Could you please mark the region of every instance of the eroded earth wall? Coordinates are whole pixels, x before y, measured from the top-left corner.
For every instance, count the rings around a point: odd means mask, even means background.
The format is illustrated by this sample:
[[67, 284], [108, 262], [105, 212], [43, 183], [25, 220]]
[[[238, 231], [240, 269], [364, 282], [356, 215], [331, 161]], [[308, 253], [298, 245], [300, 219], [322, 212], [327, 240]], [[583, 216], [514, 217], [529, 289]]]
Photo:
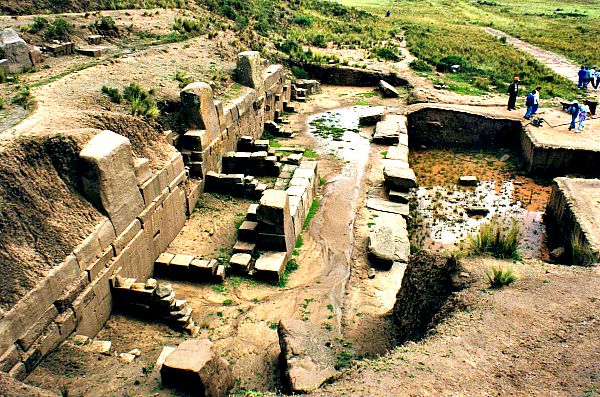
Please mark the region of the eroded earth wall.
[[[240, 135], [258, 136], [262, 134], [264, 123], [271, 121], [277, 112], [282, 112], [284, 102], [289, 100], [290, 86], [282, 67], [274, 64], [263, 70], [262, 63], [256, 54], [245, 54], [255, 61], [243, 73], [251, 73], [252, 87], [243, 87], [239, 96], [224, 102], [213, 101], [212, 91], [203, 91], [200, 97], [191, 98], [193, 105], [184, 109], [195, 123], [191, 127], [200, 131], [199, 148], [200, 155], [195, 160], [202, 171], [191, 178], [181, 153], [170, 145], [164, 145], [167, 159], [159, 170], [151, 170], [148, 159], [135, 156], [129, 139], [110, 131], [103, 131], [95, 135], [79, 152], [78, 176], [81, 190], [70, 195], [84, 195], [82, 207], [89, 208], [91, 224], [95, 225], [93, 231], [69, 253], [54, 253], [62, 258], [60, 264], [51, 268], [35, 286], [0, 317], [0, 371], [6, 372], [18, 379], [24, 378], [44, 357], [75, 331], [92, 337], [100, 330], [110, 315], [112, 307], [109, 279], [114, 275], [144, 279], [151, 275], [154, 261], [177, 235], [184, 225], [187, 216], [193, 209], [203, 188], [203, 176], [209, 171], [220, 171], [222, 155], [235, 147]], [[66, 226], [66, 234], [72, 228], [81, 228], [76, 223]], [[61, 231], [56, 230], [56, 238], [60, 238]], [[22, 196], [32, 193], [25, 191]]]

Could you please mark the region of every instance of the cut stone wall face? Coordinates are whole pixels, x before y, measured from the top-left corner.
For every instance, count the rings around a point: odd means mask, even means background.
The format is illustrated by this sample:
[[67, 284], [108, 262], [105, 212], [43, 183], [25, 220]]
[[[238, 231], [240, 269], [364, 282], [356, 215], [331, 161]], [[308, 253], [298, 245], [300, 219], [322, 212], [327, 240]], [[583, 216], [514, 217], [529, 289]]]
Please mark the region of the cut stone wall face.
[[183, 110], [183, 115], [187, 126], [191, 129], [206, 130], [208, 142], [212, 142], [218, 137], [220, 132], [218, 115], [214, 101], [212, 88], [207, 83], [201, 82], [195, 82], [186, 86], [180, 94]]
[[116, 233], [120, 234], [136, 217], [144, 208], [144, 202], [139, 190], [135, 173], [134, 163], [130, 143], [128, 139], [111, 131], [102, 131], [89, 142], [80, 153], [83, 166], [83, 176], [82, 174], [84, 192], [93, 203], [107, 214], [113, 223]]
[[264, 82], [262, 78], [262, 66], [259, 52], [255, 51], [246, 51], [240, 53], [238, 56], [236, 71], [238, 82], [243, 85], [256, 89], [262, 95], [265, 89]]

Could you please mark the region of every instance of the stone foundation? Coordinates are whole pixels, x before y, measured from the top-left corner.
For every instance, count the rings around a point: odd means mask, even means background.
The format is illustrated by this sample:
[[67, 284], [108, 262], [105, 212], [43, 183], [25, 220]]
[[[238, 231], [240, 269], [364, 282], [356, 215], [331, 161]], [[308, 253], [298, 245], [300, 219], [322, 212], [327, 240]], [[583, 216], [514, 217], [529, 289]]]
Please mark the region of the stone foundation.
[[[203, 189], [204, 177], [209, 171], [220, 171], [222, 154], [235, 149], [239, 138], [244, 135], [260, 137], [265, 121], [273, 120], [290, 98], [290, 87], [280, 65], [273, 65], [259, 72], [265, 87], [256, 89], [245, 86], [240, 96], [226, 103], [214, 102], [210, 87], [201, 83], [186, 87], [182, 95], [189, 130], [199, 132], [187, 142], [182, 154], [172, 147], [171, 159], [162, 169], [154, 173], [150, 172], [147, 160], [133, 157], [129, 140], [108, 130], [100, 133], [80, 152], [83, 166], [82, 179], [85, 195], [99, 209], [107, 215], [91, 234], [41, 282], [0, 319], [0, 370], [22, 380], [41, 360], [73, 332], [93, 337], [104, 325], [111, 313], [113, 302], [109, 280], [116, 276], [146, 280], [151, 276], [155, 260], [178, 234], [195, 205]], [[184, 167], [185, 158], [189, 171]], [[205, 107], [211, 103], [212, 109]]]

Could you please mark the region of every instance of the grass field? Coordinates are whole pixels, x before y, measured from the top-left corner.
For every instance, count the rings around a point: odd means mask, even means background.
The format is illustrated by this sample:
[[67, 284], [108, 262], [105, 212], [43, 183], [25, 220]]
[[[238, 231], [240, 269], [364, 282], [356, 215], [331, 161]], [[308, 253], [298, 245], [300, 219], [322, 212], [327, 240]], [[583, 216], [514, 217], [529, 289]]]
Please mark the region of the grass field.
[[474, 90], [485, 90], [488, 84], [502, 93], [514, 75], [521, 76], [525, 88], [538, 84], [545, 86], [544, 95], [571, 98], [576, 95], [570, 82], [552, 73], [533, 58], [516, 50], [501, 40], [491, 37], [482, 31], [481, 27], [493, 27], [531, 43], [566, 56], [577, 63], [593, 64], [600, 63], [600, 53], [596, 44], [600, 33], [600, 1], [566, 0], [562, 2], [537, 0], [528, 2], [484, 0], [473, 1], [423, 0], [382, 1], [372, 0], [337, 0], [342, 4], [367, 11], [375, 15], [384, 16], [388, 9], [393, 14], [387, 22], [404, 31], [412, 53], [431, 65], [439, 65], [445, 56], [464, 62], [463, 72], [451, 77], [450, 85], [455, 84], [456, 88], [471, 86]]

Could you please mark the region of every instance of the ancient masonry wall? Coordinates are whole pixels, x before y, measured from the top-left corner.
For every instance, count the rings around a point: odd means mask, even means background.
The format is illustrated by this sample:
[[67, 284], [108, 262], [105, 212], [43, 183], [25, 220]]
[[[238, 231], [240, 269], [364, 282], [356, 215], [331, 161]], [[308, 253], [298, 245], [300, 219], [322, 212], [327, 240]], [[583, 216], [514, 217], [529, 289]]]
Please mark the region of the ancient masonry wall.
[[536, 127], [527, 126], [521, 132], [521, 150], [528, 166], [528, 171], [535, 174], [545, 174], [554, 175], [570, 173], [577, 173], [596, 177], [600, 176], [600, 169], [597, 164], [600, 164], [600, 151], [589, 149], [589, 150], [564, 147], [543, 145], [538, 142], [529, 130]]
[[423, 145], [430, 147], [447, 147], [448, 144], [475, 148], [493, 146], [500, 146], [509, 147], [518, 145], [519, 135], [522, 128], [521, 122], [517, 120], [494, 118], [484, 114], [473, 113], [466, 110], [460, 110], [452, 108], [445, 108], [434, 105], [416, 106], [416, 109], [407, 114], [410, 146]]
[[589, 197], [589, 190], [597, 191], [600, 186], [600, 179], [588, 179], [560, 177], [554, 179], [551, 195], [545, 214], [546, 221], [553, 236], [561, 240], [560, 243], [568, 247], [575, 243], [579, 243], [582, 247], [589, 248], [596, 255], [600, 254], [600, 243], [598, 229], [594, 230], [597, 213], [595, 213], [597, 195]]
[[134, 159], [129, 141], [116, 133], [104, 131], [95, 136], [80, 153], [83, 166], [82, 179], [85, 194], [99, 208], [108, 215], [80, 245], [33, 290], [24, 297], [0, 319], [0, 371], [6, 372], [18, 379], [22, 379], [50, 352], [75, 331], [79, 334], [94, 336], [103, 326], [111, 314], [112, 302], [109, 283], [110, 278], [117, 275], [145, 280], [152, 274], [154, 261], [177, 235], [184, 225], [186, 218], [194, 207], [203, 188], [203, 177], [209, 171], [220, 171], [222, 154], [234, 149], [240, 135], [260, 136], [264, 123], [273, 120], [290, 98], [291, 88], [281, 65], [274, 65], [262, 70], [258, 53], [241, 53], [238, 65], [239, 81], [246, 86], [240, 96], [226, 103], [214, 102], [211, 88], [205, 83], [193, 83], [182, 91], [182, 100], [190, 130], [195, 131], [198, 138], [192, 151], [184, 152], [189, 169], [184, 166], [184, 157], [174, 147], [169, 163], [155, 175], [150, 171], [148, 159]]

